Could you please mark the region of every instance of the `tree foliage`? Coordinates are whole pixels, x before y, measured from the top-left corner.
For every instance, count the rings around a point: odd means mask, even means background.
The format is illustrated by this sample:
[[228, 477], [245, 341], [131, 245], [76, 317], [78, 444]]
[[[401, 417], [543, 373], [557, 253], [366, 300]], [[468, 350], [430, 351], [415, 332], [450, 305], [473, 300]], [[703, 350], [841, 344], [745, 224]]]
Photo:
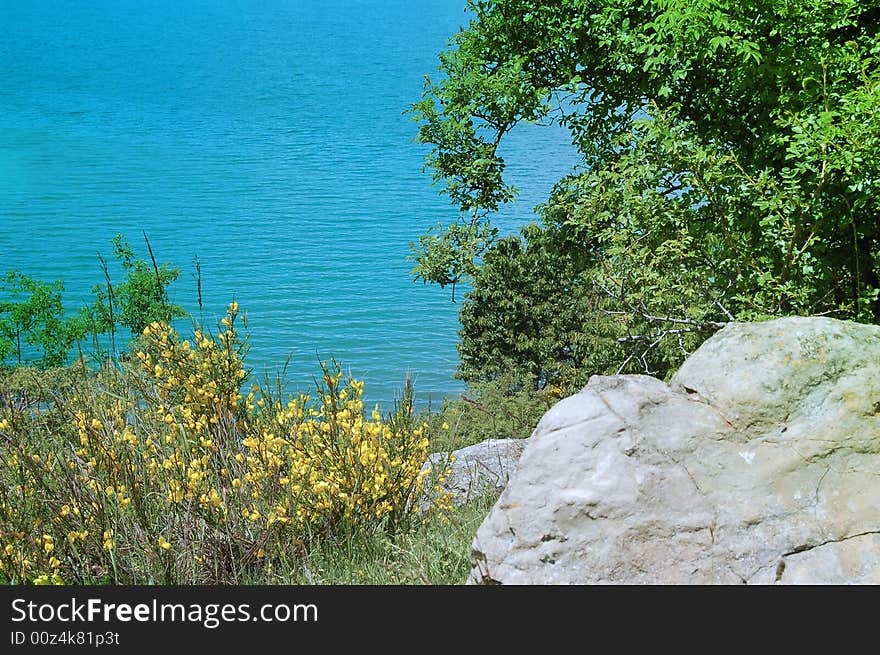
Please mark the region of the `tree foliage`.
[[120, 327], [128, 328], [133, 337], [141, 334], [146, 326], [155, 321], [167, 323], [186, 314], [181, 306], [171, 303], [168, 296], [168, 287], [180, 276], [180, 270], [167, 263], [157, 264], [149, 241], [145, 238], [150, 260], [136, 256], [130, 244], [119, 234], [113, 238], [113, 254], [125, 274], [124, 280], [113, 284], [105, 259], [99, 255], [106, 282], [92, 286], [92, 290], [95, 300], [84, 312], [87, 323], [98, 327], [99, 333], [113, 332]]
[[[541, 211], [545, 225], [575, 230], [597, 257], [585, 282], [609, 301], [598, 309], [617, 322], [619, 343], [632, 344], [628, 366], [653, 372], [648, 351], [671, 344], [679, 359], [723, 322], [790, 314], [822, 314], [868, 322], [880, 321], [880, 69], [880, 6], [859, 0], [753, 0], [561, 0], [553, 3], [530, 0], [470, 1], [471, 20], [441, 56], [441, 80], [427, 80], [422, 99], [412, 109], [420, 124], [419, 139], [433, 147], [428, 162], [435, 176], [477, 236], [466, 248], [489, 261], [492, 245], [489, 215], [516, 192], [505, 182], [498, 144], [518, 122], [533, 121], [565, 125], [583, 160], [557, 187]], [[415, 275], [442, 283], [430, 265], [433, 242], [421, 242], [417, 250]], [[445, 274], [447, 279], [470, 275], [481, 285], [472, 263]], [[660, 359], [676, 363], [671, 351]]]
[[597, 297], [585, 277], [589, 273], [592, 260], [589, 253], [559, 228], [545, 229], [531, 223], [521, 230], [521, 237], [509, 236], [498, 240], [486, 254], [481, 266], [475, 271], [472, 286], [460, 311], [461, 330], [458, 347], [460, 362], [458, 376], [468, 382], [501, 382], [510, 392], [566, 389], [586, 383], [585, 371], [607, 368], [592, 358], [608, 349], [597, 347], [602, 339], [599, 329], [589, 333], [584, 329], [584, 318], [594, 312]]
[[125, 274], [123, 281], [113, 284], [106, 260], [98, 255], [105, 281], [92, 287], [93, 301], [72, 314], [66, 312], [62, 301], [63, 281], [43, 282], [13, 270], [0, 279], [0, 365], [32, 365], [42, 369], [61, 366], [67, 363], [72, 347], [90, 336], [95, 356], [105, 351], [100, 339], [110, 335], [110, 355], [117, 355], [115, 336], [120, 327], [129, 329], [133, 337], [141, 334], [146, 326], [153, 322], [167, 322], [186, 315], [182, 307], [170, 302], [167, 288], [179, 277], [180, 271], [167, 263], [157, 264], [148, 240], [149, 261], [137, 256], [121, 234], [113, 239], [114, 254]]
[[33, 363], [43, 368], [62, 365], [75, 337], [65, 320], [61, 294], [63, 290], [63, 282], [57, 281], [50, 283], [41, 282], [21, 273], [12, 271], [0, 280], [0, 363], [10, 357], [17, 365]]

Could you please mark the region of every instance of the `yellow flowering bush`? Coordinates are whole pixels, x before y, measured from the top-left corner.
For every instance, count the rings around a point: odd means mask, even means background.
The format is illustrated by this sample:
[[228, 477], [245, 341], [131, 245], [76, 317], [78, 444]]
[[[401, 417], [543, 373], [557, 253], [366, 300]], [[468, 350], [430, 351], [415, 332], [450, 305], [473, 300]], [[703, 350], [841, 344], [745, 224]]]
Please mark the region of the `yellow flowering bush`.
[[[239, 305], [231, 303], [215, 337], [199, 329], [187, 340], [166, 324], [147, 325], [126, 365], [103, 368], [55, 403], [52, 426], [44, 425], [40, 407], [19, 413], [10, 402], [0, 408], [0, 581], [54, 584], [63, 582], [186, 583], [238, 583], [252, 579], [255, 570], [297, 559], [317, 540], [357, 531], [396, 527], [416, 513], [429, 470], [421, 468], [428, 455], [427, 423], [418, 424], [406, 402], [388, 417], [363, 407], [363, 382], [343, 375], [338, 364], [325, 365], [314, 399], [301, 393], [286, 400], [256, 384], [242, 390], [249, 376], [244, 366], [247, 341], [238, 335]], [[434, 503], [442, 507], [449, 500], [440, 495]]]

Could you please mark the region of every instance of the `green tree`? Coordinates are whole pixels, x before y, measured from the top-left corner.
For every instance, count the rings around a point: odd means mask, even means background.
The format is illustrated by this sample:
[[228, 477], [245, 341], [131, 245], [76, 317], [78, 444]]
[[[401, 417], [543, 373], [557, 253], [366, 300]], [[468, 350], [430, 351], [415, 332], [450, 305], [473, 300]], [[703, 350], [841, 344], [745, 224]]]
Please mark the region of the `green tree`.
[[181, 306], [170, 303], [167, 288], [179, 277], [180, 271], [169, 264], [157, 264], [151, 246], [145, 236], [150, 261], [139, 258], [120, 234], [113, 239], [114, 254], [125, 274], [123, 281], [113, 284], [106, 260], [98, 254], [106, 282], [93, 286], [94, 301], [72, 315], [66, 315], [62, 302], [63, 282], [45, 283], [18, 272], [10, 272], [0, 279], [0, 363], [19, 365], [32, 364], [42, 368], [58, 367], [65, 364], [73, 344], [77, 344], [83, 358], [80, 342], [90, 334], [96, 357], [102, 352], [101, 335], [109, 335], [111, 353], [116, 354], [115, 334], [118, 328], [129, 328], [133, 337], [141, 334], [147, 325], [155, 321], [166, 323], [187, 315]]
[[119, 234], [113, 238], [113, 255], [120, 264], [125, 275], [122, 281], [114, 284], [106, 261], [99, 253], [99, 259], [105, 279], [104, 283], [95, 285], [92, 289], [94, 301], [79, 312], [78, 323], [81, 333], [94, 335], [109, 334], [111, 339], [111, 349], [115, 351], [115, 335], [118, 328], [128, 328], [133, 337], [141, 334], [146, 326], [155, 321], [169, 323], [176, 318], [187, 316], [182, 306], [171, 303], [168, 294], [168, 287], [180, 276], [180, 270], [168, 263], [158, 264], [146, 234], [145, 240], [149, 255], [149, 260], [137, 256], [123, 236]]
[[457, 376], [469, 383], [496, 382], [505, 386], [509, 392], [556, 390], [558, 395], [585, 384], [590, 371], [605, 369], [612, 363], [596, 361], [595, 356], [613, 349], [615, 341], [604, 338], [602, 326], [594, 323], [590, 331], [585, 329], [587, 317], [601, 318], [594, 309], [601, 300], [588, 282], [594, 257], [568, 231], [554, 227], [545, 229], [531, 223], [521, 230], [521, 236], [502, 237], [487, 252], [480, 267], [474, 273], [473, 280], [460, 311], [461, 330], [458, 347], [460, 364]]
[[40, 368], [56, 367], [63, 364], [74, 337], [65, 318], [61, 295], [63, 288], [63, 282], [45, 283], [13, 270], [0, 279], [0, 362], [6, 362], [11, 357], [15, 365], [34, 364]]
[[427, 80], [422, 100], [413, 106], [421, 140], [432, 148], [427, 164], [461, 213], [469, 237], [459, 257], [447, 251], [445, 261], [456, 265], [439, 276], [433, 249], [451, 242], [437, 235], [416, 245], [414, 275], [441, 284], [475, 275], [471, 252], [486, 261], [494, 239], [489, 215], [516, 193], [504, 180], [504, 162], [497, 149], [506, 134], [520, 122], [558, 123], [566, 126], [582, 156], [580, 166], [558, 184], [541, 212], [546, 225], [573, 228], [596, 250], [596, 262], [586, 283], [608, 300], [595, 309], [617, 321], [617, 342], [631, 346], [625, 361], [631, 369], [663, 373], [722, 323], [786, 314], [820, 314], [871, 322], [880, 321], [880, 70], [880, 6], [858, 0], [753, 0], [561, 0], [553, 3], [530, 0], [469, 1], [472, 19], [441, 56], [441, 80]]

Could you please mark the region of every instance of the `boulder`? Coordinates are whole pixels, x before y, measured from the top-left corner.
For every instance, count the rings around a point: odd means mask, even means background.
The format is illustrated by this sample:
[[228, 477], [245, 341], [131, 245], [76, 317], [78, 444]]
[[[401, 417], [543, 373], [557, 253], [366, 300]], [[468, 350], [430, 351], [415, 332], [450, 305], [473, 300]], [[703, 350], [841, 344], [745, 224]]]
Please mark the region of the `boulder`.
[[423, 468], [430, 466], [434, 471], [443, 474], [443, 480], [440, 484], [444, 491], [452, 494], [453, 504], [457, 506], [491, 491], [498, 492], [504, 488], [513, 472], [515, 472], [518, 460], [523, 451], [527, 440], [521, 439], [491, 439], [456, 450], [451, 453], [434, 453], [430, 455]]
[[708, 340], [686, 361], [669, 383], [641, 375], [594, 376], [580, 393], [560, 401], [541, 420], [520, 458], [518, 469], [479, 530], [473, 543], [471, 583], [555, 584], [622, 583], [633, 584], [880, 583], [880, 328], [830, 319], [793, 317], [758, 323], [731, 323]]

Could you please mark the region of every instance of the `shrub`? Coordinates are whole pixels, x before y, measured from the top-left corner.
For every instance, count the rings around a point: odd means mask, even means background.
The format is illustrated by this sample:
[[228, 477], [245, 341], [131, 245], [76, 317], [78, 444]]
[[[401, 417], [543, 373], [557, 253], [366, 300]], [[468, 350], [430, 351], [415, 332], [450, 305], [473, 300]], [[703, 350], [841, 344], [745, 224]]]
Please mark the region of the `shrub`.
[[510, 382], [502, 379], [490, 382], [483, 382], [470, 385], [467, 391], [456, 398], [450, 398], [445, 401], [441, 411], [432, 416], [431, 451], [450, 451], [481, 442], [487, 439], [526, 438], [531, 435], [540, 419], [560, 397], [548, 391], [540, 392], [525, 390], [514, 393], [510, 392]]
[[[106, 260], [98, 254], [105, 282], [92, 287], [94, 301], [68, 316], [62, 301], [64, 281], [46, 283], [16, 271], [11, 271], [0, 277], [0, 365], [31, 366], [43, 369], [62, 367], [68, 362], [75, 343], [79, 361], [84, 360], [82, 341], [90, 336], [96, 361], [119, 354], [116, 347], [116, 331], [125, 326], [137, 337], [150, 322], [159, 321], [167, 323], [187, 315], [182, 307], [169, 301], [168, 288], [179, 276], [180, 270], [166, 263], [158, 264], [145, 234], [150, 261], [137, 257], [121, 234], [113, 239], [115, 256], [125, 273], [125, 279], [113, 285]], [[106, 353], [102, 339], [108, 335], [110, 350]]]
[[602, 297], [591, 283], [596, 264], [590, 250], [572, 229], [556, 226], [543, 228], [533, 224], [523, 228], [520, 235], [500, 239], [488, 250], [473, 277], [473, 284], [460, 311], [461, 328], [458, 349], [461, 362], [456, 376], [470, 383], [491, 382], [502, 383], [513, 396], [525, 391], [540, 391], [559, 397], [583, 387], [591, 374], [613, 371], [622, 359], [622, 351], [610, 316], [601, 311]]
[[0, 278], [0, 365], [11, 357], [16, 365], [30, 364], [42, 368], [59, 366], [63, 364], [75, 336], [64, 318], [64, 310], [61, 297], [64, 287], [62, 282], [45, 283], [20, 273], [13, 271]]
[[118, 368], [106, 366], [55, 397], [52, 414], [39, 407], [21, 408], [7, 401], [0, 410], [0, 580], [7, 582], [241, 583], [267, 570], [280, 570], [301, 558], [316, 542], [341, 535], [395, 529], [413, 518], [428, 471], [420, 468], [427, 456], [426, 428], [406, 406], [384, 419], [376, 408], [367, 416], [362, 402], [363, 382], [344, 377], [337, 363], [325, 364], [315, 400], [301, 393], [284, 404], [276, 395], [255, 384], [246, 394], [240, 390], [248, 375], [243, 365], [247, 342], [237, 333], [238, 306], [232, 302], [216, 336], [196, 330], [190, 342], [165, 324], [154, 322], [144, 329], [131, 362]]

